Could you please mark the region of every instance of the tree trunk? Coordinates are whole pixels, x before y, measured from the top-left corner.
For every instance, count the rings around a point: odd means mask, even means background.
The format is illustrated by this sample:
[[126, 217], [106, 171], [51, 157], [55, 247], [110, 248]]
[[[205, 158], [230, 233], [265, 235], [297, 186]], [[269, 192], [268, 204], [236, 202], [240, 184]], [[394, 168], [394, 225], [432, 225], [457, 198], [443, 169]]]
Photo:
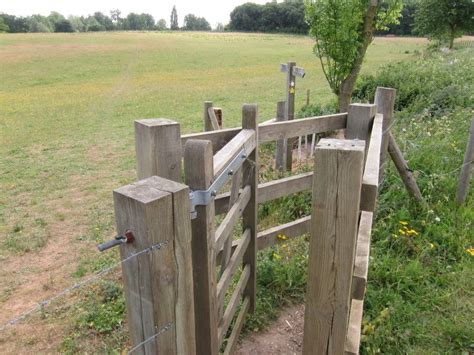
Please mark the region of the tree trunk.
[[373, 39], [374, 21], [376, 14], [378, 4], [377, 0], [369, 0], [369, 6], [365, 17], [363, 26], [364, 26], [363, 32], [364, 40], [358, 51], [358, 55], [352, 66], [350, 74], [342, 81], [340, 88], [338, 97], [339, 109], [340, 112], [347, 112], [350, 103], [353, 90], [358, 76], [360, 72], [367, 49]]
[[449, 43], [449, 49], [453, 49], [454, 42], [455, 36], [455, 31], [452, 27], [451, 29]]

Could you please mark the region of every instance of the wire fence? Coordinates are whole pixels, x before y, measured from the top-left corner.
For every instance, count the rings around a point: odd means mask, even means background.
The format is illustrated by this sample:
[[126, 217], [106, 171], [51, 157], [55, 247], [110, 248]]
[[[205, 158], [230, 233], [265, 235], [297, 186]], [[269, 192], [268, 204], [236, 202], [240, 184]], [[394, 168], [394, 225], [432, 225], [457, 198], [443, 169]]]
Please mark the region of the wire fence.
[[125, 258], [108, 267], [103, 269], [90, 277], [63, 290], [51, 297], [42, 301], [38, 302], [35, 306], [23, 313], [5, 323], [0, 327], [0, 331], [3, 331], [9, 327], [14, 325], [30, 316], [36, 312], [42, 310], [56, 300], [72, 292], [73, 291], [90, 284], [106, 275], [113, 270], [125, 263], [141, 255], [150, 253], [155, 250], [159, 250], [168, 244], [168, 241], [164, 241], [155, 244], [147, 248], [135, 253], [132, 253]]
[[141, 348], [141, 347], [154, 340], [159, 336], [172, 328], [173, 324], [172, 323], [168, 323], [155, 334], [152, 336], [141, 342], [128, 351], [128, 355], [132, 354], [132, 353]]

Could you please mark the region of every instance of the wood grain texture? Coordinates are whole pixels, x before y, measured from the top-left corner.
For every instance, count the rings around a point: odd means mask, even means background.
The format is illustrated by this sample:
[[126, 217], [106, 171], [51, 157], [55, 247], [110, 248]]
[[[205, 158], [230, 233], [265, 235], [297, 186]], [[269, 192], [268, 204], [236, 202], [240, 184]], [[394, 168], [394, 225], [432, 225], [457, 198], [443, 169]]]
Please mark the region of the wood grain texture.
[[352, 299], [363, 300], [364, 298], [367, 282], [369, 264], [370, 248], [371, 236], [373, 217], [373, 213], [362, 211], [359, 223], [355, 261], [352, 282]]
[[366, 145], [366, 149], [365, 153], [367, 157], [367, 152], [370, 142], [370, 134], [375, 115], [376, 115], [376, 106], [373, 104], [351, 104], [348, 111], [347, 126], [345, 133], [345, 139], [356, 139], [365, 141]]
[[303, 354], [343, 354], [349, 313], [352, 277], [354, 262], [364, 156], [364, 143], [360, 141], [350, 141], [331, 139], [322, 139], [315, 150], [315, 167], [313, 186], [312, 219], [310, 245], [309, 270], [305, 314]]
[[208, 110], [208, 116], [211, 123], [212, 129], [213, 130], [219, 130], [220, 128], [216, 114], [213, 107], [209, 107]]
[[380, 155], [379, 182], [380, 182], [383, 176], [384, 168], [384, 164], [388, 150], [388, 133], [390, 129], [392, 122], [393, 117], [396, 94], [396, 90], [392, 88], [377, 87], [374, 102], [377, 107], [377, 113], [382, 114], [383, 116], [383, 125], [382, 129], [383, 133], [382, 140], [382, 145]]
[[[257, 246], [257, 225], [258, 199], [257, 195], [258, 191], [258, 173], [259, 169], [257, 144], [248, 156], [242, 167], [243, 175], [243, 182], [244, 186], [250, 186], [251, 192], [251, 198], [242, 214], [242, 230], [250, 229], [250, 240], [249, 245], [243, 257], [243, 263], [250, 266], [250, 274], [248, 282], [244, 292], [244, 298], [248, 297], [250, 301], [249, 307], [249, 311], [253, 313], [255, 309], [256, 297], [256, 268]], [[242, 123], [243, 131], [253, 131], [255, 142], [258, 142], [257, 105], [253, 104], [245, 104], [242, 109]]]
[[[281, 197], [311, 189], [312, 185], [312, 172], [308, 172], [264, 183], [258, 185], [258, 203], [264, 203]], [[216, 215], [224, 213], [228, 211], [230, 193], [224, 193], [218, 195], [215, 200], [215, 205]]]
[[403, 156], [403, 154], [400, 149], [392, 133], [389, 131], [388, 138], [389, 142], [388, 149], [389, 153], [400, 176], [409, 194], [414, 200], [418, 202], [422, 202], [423, 200], [422, 196], [412, 172]]
[[214, 155], [214, 176], [217, 177], [229, 164], [237, 155], [243, 148], [247, 156], [253, 152], [257, 145], [256, 134], [256, 130], [243, 128], [237, 135], [233, 138], [220, 150]]
[[459, 204], [463, 204], [468, 194], [471, 173], [471, 169], [474, 162], [474, 117], [471, 122], [468, 141], [465, 152], [464, 159], [459, 178], [458, 188], [456, 198], [456, 202]]
[[[214, 203], [204, 206], [196, 206], [197, 217], [191, 221], [192, 231], [192, 243], [194, 290], [196, 329], [196, 348], [197, 354], [206, 355], [218, 354], [217, 323], [216, 288], [216, 275], [215, 222]], [[198, 140], [188, 140], [185, 147], [184, 164], [186, 183], [191, 190], [206, 190], [211, 184], [214, 175], [212, 143], [208, 141]]]
[[304, 118], [291, 121], [287, 121], [277, 122], [263, 126], [259, 126], [259, 143], [268, 142], [292, 137], [296, 137], [307, 134], [320, 133], [340, 129], [346, 128], [347, 113], [341, 113], [337, 114]]
[[114, 190], [114, 201], [117, 229], [120, 236], [128, 229], [134, 233], [135, 239], [133, 243], [121, 245], [121, 259], [161, 242], [169, 242], [165, 246], [148, 254], [141, 255], [122, 265], [128, 316], [132, 345], [138, 344], [157, 333], [165, 324], [170, 323], [174, 326], [161, 336], [159, 342], [150, 342], [137, 351], [144, 353], [166, 353], [175, 354], [183, 352], [193, 354], [195, 350], [193, 289], [191, 267], [191, 234], [188, 208], [188, 190], [186, 186], [175, 182], [157, 177], [152, 177]]
[[350, 313], [349, 322], [345, 344], [344, 355], [358, 355], [359, 353], [360, 342], [361, 332], [361, 328], [363, 313], [363, 300], [351, 300], [351, 308]]
[[361, 197], [361, 210], [371, 212], [375, 211], [375, 208], [377, 199], [379, 183], [380, 152], [382, 143], [383, 116], [380, 114], [376, 114], [371, 131], [365, 164]]
[[179, 123], [166, 119], [145, 119], [135, 121], [135, 144], [136, 150], [137, 172], [138, 179], [143, 179], [152, 176], [160, 176], [174, 181], [181, 182], [181, 160], [182, 154], [180, 140], [180, 127]]
[[[284, 224], [267, 229], [258, 233], [257, 240], [257, 244], [258, 250], [261, 250], [270, 247], [279, 242], [285, 242], [285, 238], [290, 239], [309, 233], [311, 224], [311, 216], [307, 216]], [[284, 236], [284, 238], [278, 238], [279, 235]]]
[[182, 150], [184, 153], [184, 148], [187, 141], [192, 139], [195, 140], [207, 140], [212, 142], [213, 152], [218, 152], [221, 148], [241, 131], [241, 127], [236, 128], [231, 128], [223, 129], [216, 131], [210, 131], [195, 133], [187, 134], [181, 136], [181, 142]]

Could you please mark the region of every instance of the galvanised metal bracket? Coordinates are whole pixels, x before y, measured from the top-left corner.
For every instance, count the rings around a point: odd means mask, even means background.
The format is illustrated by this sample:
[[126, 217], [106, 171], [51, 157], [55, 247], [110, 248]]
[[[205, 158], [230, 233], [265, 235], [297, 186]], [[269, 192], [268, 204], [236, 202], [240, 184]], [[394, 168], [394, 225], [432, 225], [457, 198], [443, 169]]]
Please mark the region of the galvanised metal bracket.
[[221, 173], [215, 180], [207, 190], [200, 190], [190, 191], [189, 195], [190, 205], [191, 219], [195, 219], [197, 216], [197, 212], [194, 206], [203, 205], [208, 205], [216, 197], [219, 190], [224, 186], [227, 181], [234, 173], [243, 163], [247, 158], [247, 156], [244, 149], [242, 149]]

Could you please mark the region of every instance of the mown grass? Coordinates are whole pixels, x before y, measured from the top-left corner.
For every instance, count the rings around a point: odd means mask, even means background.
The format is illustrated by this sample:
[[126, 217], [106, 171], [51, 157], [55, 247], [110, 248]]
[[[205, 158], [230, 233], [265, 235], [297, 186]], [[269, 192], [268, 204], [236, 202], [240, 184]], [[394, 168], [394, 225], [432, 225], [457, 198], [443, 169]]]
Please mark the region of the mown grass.
[[[168, 117], [180, 121], [183, 132], [201, 131], [202, 100], [212, 100], [224, 109], [225, 126], [239, 125], [241, 103], [258, 102], [261, 121], [273, 116], [276, 101], [283, 99], [283, 79], [278, 63], [293, 59], [307, 70], [307, 77], [298, 81], [297, 108], [303, 108], [307, 88], [311, 88], [313, 101], [323, 104], [331, 102], [331, 95], [307, 38], [298, 36], [231, 34], [110, 33], [106, 34], [42, 35], [0, 35], [0, 141], [1, 168], [0, 217], [0, 259], [10, 261], [26, 253], [31, 259], [55, 240], [59, 231], [76, 248], [77, 264], [71, 281], [114, 263], [118, 256], [113, 252], [99, 257], [93, 252], [95, 244], [114, 234], [111, 190], [134, 180], [133, 119], [147, 117]], [[382, 191], [374, 234], [363, 343], [365, 353], [431, 353], [468, 351], [473, 338], [469, 316], [472, 311], [472, 259], [466, 251], [472, 243], [472, 194], [465, 207], [458, 208], [453, 202], [457, 173], [442, 175], [460, 167], [472, 107], [468, 100], [430, 110], [430, 94], [438, 86], [455, 85], [457, 93], [472, 92], [472, 86], [460, 86], [469, 75], [461, 74], [472, 66], [472, 49], [437, 58], [424, 56], [418, 66], [399, 66], [400, 81], [386, 84], [399, 85], [418, 81], [416, 74], [432, 60], [432, 75], [454, 68], [452, 78], [432, 85], [423, 100], [401, 112], [394, 128], [397, 139], [417, 172], [419, 183], [428, 203], [426, 208], [417, 207], [410, 202], [395, 172], [389, 167]], [[60, 349], [65, 352], [119, 352], [127, 343], [122, 294], [117, 293], [117, 278], [97, 284], [78, 295], [80, 301], [60, 317], [66, 331]], [[306, 241], [302, 238], [259, 253], [257, 314], [247, 321], [247, 330], [262, 329], [282, 305], [303, 300], [307, 257]], [[380, 65], [393, 61], [418, 59], [425, 41], [414, 39], [376, 39], [362, 72], [375, 75]], [[308, 213], [308, 193], [261, 206], [262, 228], [287, 221]], [[419, 235], [409, 239], [399, 233], [400, 221], [406, 221]], [[0, 302], [5, 305], [15, 294], [15, 288], [4, 287]], [[1, 279], [7, 286], [14, 275], [4, 272]], [[273, 171], [262, 171], [262, 180], [273, 177]], [[263, 147], [262, 156], [269, 156], [271, 148]], [[403, 80], [403, 73], [409, 71], [414, 76]], [[443, 61], [458, 59], [451, 67]], [[422, 86], [433, 81], [428, 78]]]

